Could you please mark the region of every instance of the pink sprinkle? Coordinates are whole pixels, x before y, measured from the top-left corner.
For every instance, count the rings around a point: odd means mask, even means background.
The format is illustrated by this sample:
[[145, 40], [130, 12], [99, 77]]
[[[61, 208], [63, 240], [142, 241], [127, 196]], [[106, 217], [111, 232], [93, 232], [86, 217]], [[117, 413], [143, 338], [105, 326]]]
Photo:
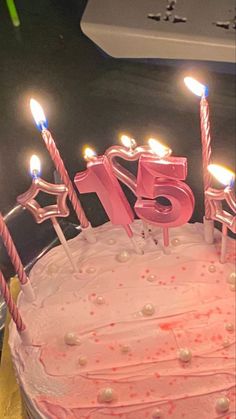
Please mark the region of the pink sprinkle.
[[91, 310], [90, 315], [94, 315], [94, 312], [92, 311]]
[[146, 273], [149, 273], [151, 271], [148, 269], [146, 269]]
[[186, 267], [183, 266], [182, 269], [184, 272], [186, 269]]

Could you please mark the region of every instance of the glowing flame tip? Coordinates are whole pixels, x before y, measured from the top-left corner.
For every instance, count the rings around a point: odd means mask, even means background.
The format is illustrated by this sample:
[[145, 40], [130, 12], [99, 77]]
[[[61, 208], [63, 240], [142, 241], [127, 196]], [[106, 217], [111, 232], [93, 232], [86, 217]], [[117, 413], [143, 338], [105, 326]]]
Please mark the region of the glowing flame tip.
[[191, 92], [200, 97], [207, 96], [208, 94], [208, 88], [204, 85], [199, 82], [195, 79], [191, 77], [185, 77], [184, 80], [185, 85], [186, 85]]
[[42, 107], [35, 99], [31, 98], [30, 101], [30, 106], [33, 117], [39, 130], [41, 131], [45, 128], [47, 128], [47, 120], [45, 116], [44, 111]]
[[148, 143], [151, 149], [159, 158], [163, 158], [168, 157], [171, 153], [172, 152], [171, 149], [162, 144], [157, 140], [153, 138], [150, 138], [148, 141]]
[[208, 166], [208, 171], [221, 183], [226, 186], [233, 186], [235, 180], [235, 176], [234, 172], [222, 166], [215, 164], [211, 164], [209, 165]]
[[30, 161], [30, 172], [33, 177], [36, 177], [40, 174], [41, 170], [41, 163], [39, 157], [36, 155], [32, 155]]

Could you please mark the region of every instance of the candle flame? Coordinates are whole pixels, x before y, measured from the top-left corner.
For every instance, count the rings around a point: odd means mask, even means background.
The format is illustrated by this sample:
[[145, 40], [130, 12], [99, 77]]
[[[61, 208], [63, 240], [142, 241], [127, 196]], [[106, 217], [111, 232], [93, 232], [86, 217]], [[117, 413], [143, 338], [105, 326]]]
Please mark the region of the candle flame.
[[185, 77], [184, 80], [185, 85], [186, 85], [191, 92], [200, 97], [207, 96], [208, 94], [208, 88], [204, 85], [199, 82], [195, 79], [191, 77]]
[[84, 153], [84, 158], [86, 161], [90, 161], [91, 160], [95, 157], [96, 157], [96, 153], [92, 148], [88, 147], [86, 147]]
[[41, 163], [39, 157], [36, 155], [32, 155], [30, 161], [30, 172], [33, 177], [38, 177], [41, 171]]
[[31, 98], [30, 101], [30, 105], [31, 111], [37, 126], [41, 131], [45, 128], [47, 128], [47, 120], [45, 116], [44, 111], [42, 107], [35, 99]]
[[126, 135], [122, 135], [121, 138], [121, 142], [123, 145], [125, 147], [130, 149], [135, 147], [136, 145], [136, 141], [128, 136]]
[[211, 164], [209, 165], [208, 166], [208, 171], [221, 183], [226, 186], [233, 186], [235, 179], [235, 174], [230, 170], [222, 166], [215, 164]]
[[151, 149], [159, 158], [163, 158], [168, 157], [171, 153], [172, 152], [171, 149], [166, 146], [162, 144], [157, 140], [153, 138], [150, 138], [148, 141], [148, 143]]

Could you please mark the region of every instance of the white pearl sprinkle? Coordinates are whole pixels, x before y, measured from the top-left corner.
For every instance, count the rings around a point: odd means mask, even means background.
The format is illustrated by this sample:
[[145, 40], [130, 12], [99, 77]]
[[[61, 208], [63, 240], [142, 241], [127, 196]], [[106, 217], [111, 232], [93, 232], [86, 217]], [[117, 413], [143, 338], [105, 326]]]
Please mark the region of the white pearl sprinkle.
[[86, 273], [92, 274], [93, 273], [96, 271], [96, 268], [91, 266], [92, 267], [88, 267], [86, 270]]
[[234, 331], [234, 327], [233, 323], [226, 323], [225, 325], [225, 329], [230, 332], [233, 332]]
[[122, 250], [116, 257], [117, 260], [122, 263], [127, 262], [130, 258], [130, 253], [128, 251], [124, 250]]
[[236, 272], [231, 272], [228, 277], [227, 280], [228, 283], [234, 285], [236, 285]]
[[149, 303], [148, 303], [144, 305], [142, 309], [142, 314], [145, 316], [152, 316], [154, 314], [155, 310], [155, 308], [153, 304]]
[[228, 339], [224, 339], [222, 343], [223, 347], [225, 347], [225, 348], [229, 346], [230, 346], [230, 341]]
[[171, 244], [175, 247], [176, 247], [180, 244], [180, 240], [177, 238], [175, 238], [171, 240]]
[[151, 274], [147, 277], [147, 281], [152, 282], [154, 282], [157, 278], [157, 276], [153, 274]]
[[85, 356], [81, 356], [78, 361], [79, 365], [81, 366], [85, 366], [87, 363], [87, 358]]
[[101, 305], [105, 303], [105, 300], [103, 296], [97, 296], [95, 300], [96, 304]]
[[154, 410], [152, 414], [152, 418], [154, 419], [158, 419], [161, 418], [161, 410], [158, 408]]
[[109, 387], [108, 387], [101, 390], [98, 395], [98, 402], [101, 403], [109, 403], [113, 402], [115, 398], [115, 394], [113, 389]]
[[219, 413], [223, 413], [229, 410], [230, 401], [227, 397], [223, 396], [218, 399], [217, 398], [216, 405], [216, 409]]
[[65, 334], [64, 339], [64, 340], [67, 345], [72, 345], [70, 346], [76, 345], [80, 345], [81, 343], [76, 333], [72, 332], [69, 332]]
[[58, 266], [55, 264], [50, 264], [47, 269], [47, 273], [50, 274], [54, 274], [58, 272]]
[[129, 345], [122, 345], [121, 347], [121, 351], [122, 353], [126, 353], [130, 352], [131, 349]]
[[236, 291], [236, 284], [230, 284], [230, 287], [229, 287], [231, 291]]
[[113, 239], [109, 239], [107, 243], [110, 245], [112, 245], [116, 243], [117, 242]]
[[212, 264], [210, 266], [209, 264], [208, 270], [211, 274], [212, 273], [216, 272], [216, 266]]
[[187, 348], [181, 348], [179, 351], [178, 355], [179, 359], [183, 362], [187, 362], [191, 361], [192, 355], [191, 350], [190, 350]]

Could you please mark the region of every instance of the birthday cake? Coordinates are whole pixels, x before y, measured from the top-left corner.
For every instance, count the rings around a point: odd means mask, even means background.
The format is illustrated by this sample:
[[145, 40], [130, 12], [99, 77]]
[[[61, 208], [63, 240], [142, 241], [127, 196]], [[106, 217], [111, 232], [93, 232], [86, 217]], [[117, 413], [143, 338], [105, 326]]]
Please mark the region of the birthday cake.
[[[33, 179], [30, 188], [16, 200], [31, 212], [37, 223], [50, 219], [62, 245], [51, 250], [37, 262], [27, 277], [9, 237], [5, 233], [5, 243], [12, 258], [22, 288], [16, 305], [10, 297], [4, 278], [0, 274], [0, 285], [13, 320], [10, 325], [9, 346], [27, 417], [31, 419], [146, 419], [168, 418], [179, 419], [235, 419], [235, 298], [236, 282], [234, 241], [228, 237], [228, 230], [236, 233], [235, 198], [232, 186], [235, 178], [233, 173], [217, 165], [209, 165], [211, 155], [208, 106], [205, 86], [194, 82], [196, 94], [201, 96], [200, 108], [203, 157], [203, 178], [205, 202], [204, 223], [188, 224], [194, 210], [194, 194], [185, 181], [187, 176], [187, 158], [171, 156], [171, 149], [150, 138], [148, 145], [137, 146], [134, 140], [126, 136], [122, 146], [111, 146], [103, 156], [96, 156], [92, 149], [86, 149], [87, 170], [77, 173], [74, 182], [80, 193], [96, 192], [111, 222], [91, 229], [48, 127], [44, 112], [38, 103], [32, 99], [32, 110], [44, 141], [62, 181], [60, 185], [51, 184], [40, 178], [39, 160], [35, 157], [31, 169]], [[69, 198], [81, 224], [82, 233], [67, 242], [56, 218], [68, 216], [67, 198]], [[42, 208], [36, 200], [39, 191], [56, 196], [56, 203]], [[137, 198], [132, 210], [118, 180], [129, 188]], [[120, 159], [137, 162], [137, 177], [120, 163]], [[210, 172], [224, 185], [224, 189], [213, 189]], [[214, 220], [222, 224], [222, 233], [214, 228]], [[229, 205], [225, 209], [223, 201]]]
[[163, 252], [161, 229], [153, 228], [145, 239], [141, 220], [135, 220], [132, 226], [135, 238], [144, 251], [143, 255], [136, 254], [123, 228], [107, 223], [95, 229], [96, 243], [90, 245], [81, 234], [68, 242], [71, 253], [78, 269], [78, 273], [73, 273], [71, 266], [61, 246], [56, 247], [38, 261], [31, 271], [30, 278], [36, 297], [35, 302], [29, 303], [21, 292], [18, 299], [18, 307], [27, 325], [32, 345], [24, 345], [13, 322], [10, 327], [10, 346], [17, 377], [28, 418], [44, 418], [65, 419], [70, 418], [102, 419], [114, 417], [128, 419], [160, 418], [191, 419], [235, 418], [235, 270], [235, 252], [233, 241], [229, 240], [226, 264], [219, 263], [221, 232], [215, 231], [215, 244], [206, 244], [204, 240], [203, 225], [196, 223], [170, 229], [170, 244], [168, 252]]

